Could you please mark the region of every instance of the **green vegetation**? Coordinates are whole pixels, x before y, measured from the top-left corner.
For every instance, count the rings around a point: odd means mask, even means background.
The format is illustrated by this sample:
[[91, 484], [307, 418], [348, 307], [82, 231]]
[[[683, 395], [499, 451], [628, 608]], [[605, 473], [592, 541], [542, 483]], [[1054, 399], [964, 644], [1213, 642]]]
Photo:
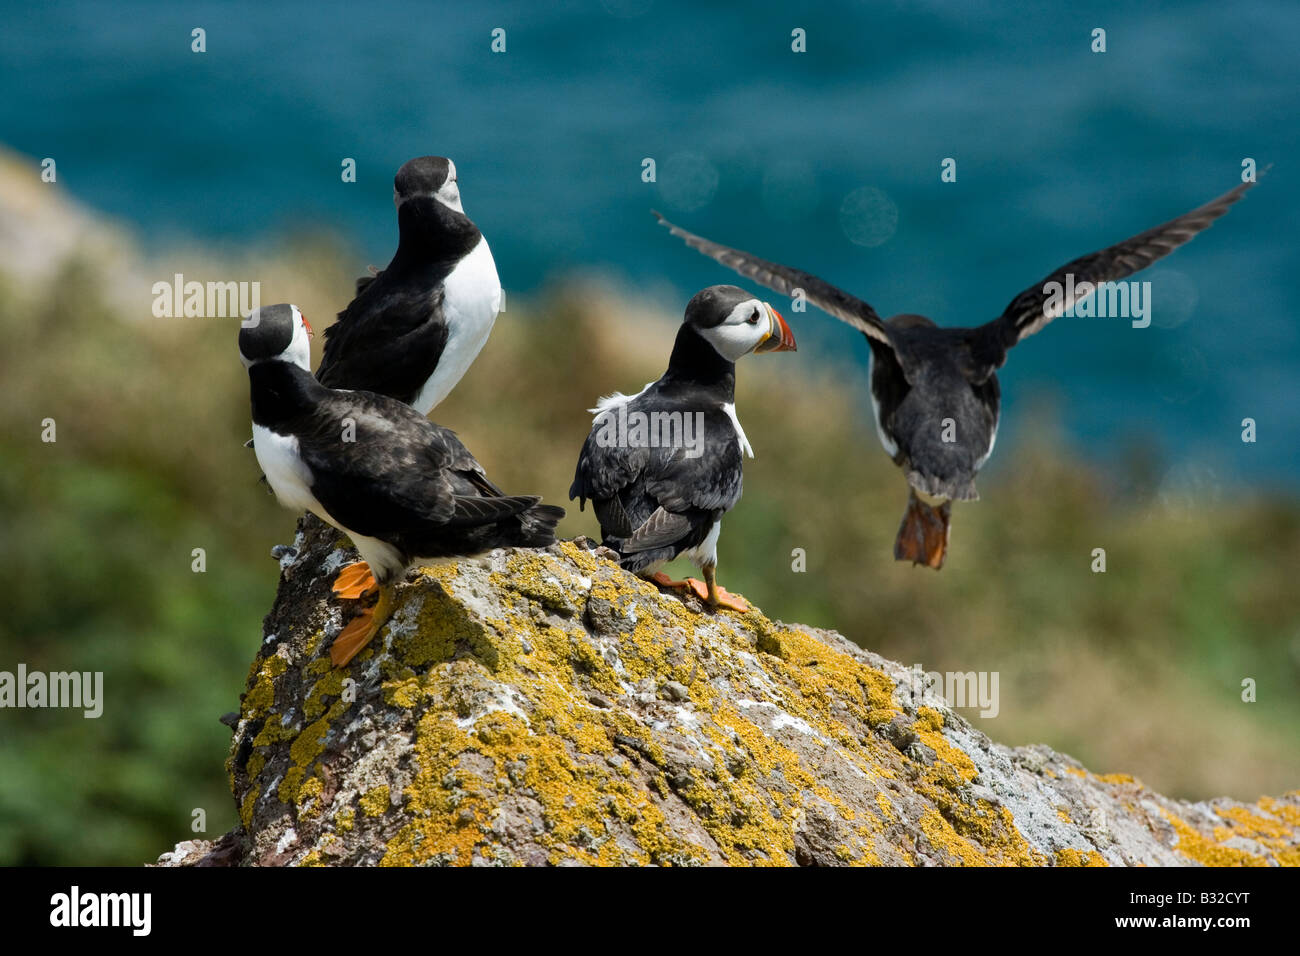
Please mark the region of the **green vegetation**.
[[[1083, 467], [1053, 441], [1049, 425], [1018, 447], [1000, 443], [977, 504], [956, 507], [949, 565], [939, 574], [894, 563], [891, 547], [907, 491], [876, 442], [862, 373], [807, 349], [794, 355], [747, 358], [740, 370], [739, 409], [758, 458], [746, 462], [746, 496], [724, 524], [718, 577], [776, 618], [837, 629], [882, 655], [938, 671], [1000, 671], [1001, 715], [977, 724], [1003, 743], [1047, 742], [1100, 772], [1124, 771], [1173, 796], [1254, 798], [1300, 785], [1300, 607], [1293, 578], [1300, 561], [1300, 503], [1244, 493], [1213, 502], [1162, 499], [1142, 474], [1102, 475]], [[0, 370], [7, 400], [0, 407], [0, 570], [8, 590], [0, 623], [0, 669], [103, 670], [106, 701], [98, 721], [64, 710], [0, 711], [0, 863], [140, 863], [191, 836], [191, 811], [206, 809], [208, 838], [236, 822], [223, 765], [230, 736], [217, 717], [234, 708], [277, 583], [269, 548], [292, 539], [294, 519], [268, 496], [249, 450], [246, 377], [236, 354], [234, 320], [166, 319], [121, 314], [107, 304], [114, 276], [73, 260], [56, 281], [34, 288], [0, 280]], [[554, 289], [531, 304], [514, 295], [482, 357], [434, 418], [454, 428], [502, 486], [563, 504], [594, 399], [615, 389], [630, 392], [662, 373], [677, 317], [637, 312], [635, 297], [577, 285]], [[320, 331], [349, 295], [355, 262], [327, 245], [291, 244], [253, 267], [226, 264], [224, 273], [261, 279], [263, 302], [294, 300]], [[595, 520], [573, 507], [562, 532], [596, 534]], [[1259, 703], [1240, 702], [1241, 678], [1257, 679]], [[1094, 547], [1107, 548], [1107, 574], [1089, 572]], [[41, 443], [41, 420], [56, 420], [58, 442]], [[191, 571], [192, 548], [206, 549], [206, 573]], [[807, 573], [791, 572], [794, 548], [807, 552]], [[795, 324], [830, 321], [810, 312]]]

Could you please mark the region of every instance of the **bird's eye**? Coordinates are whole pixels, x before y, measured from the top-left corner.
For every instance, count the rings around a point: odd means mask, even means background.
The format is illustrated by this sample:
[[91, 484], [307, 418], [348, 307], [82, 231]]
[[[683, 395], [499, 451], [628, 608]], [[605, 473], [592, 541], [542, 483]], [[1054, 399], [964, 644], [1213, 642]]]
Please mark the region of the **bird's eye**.
[[749, 324], [753, 325], [757, 324], [760, 318], [760, 314], [756, 309], [747, 321]]

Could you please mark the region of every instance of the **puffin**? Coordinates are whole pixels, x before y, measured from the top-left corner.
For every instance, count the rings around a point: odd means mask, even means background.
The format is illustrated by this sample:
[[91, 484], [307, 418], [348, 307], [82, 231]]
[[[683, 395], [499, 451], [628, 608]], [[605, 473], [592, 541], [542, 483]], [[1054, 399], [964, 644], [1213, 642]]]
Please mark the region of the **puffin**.
[[267, 481], [280, 503], [295, 511], [309, 511], [350, 537], [363, 559], [341, 570], [331, 587], [338, 597], [358, 600], [379, 592], [373, 606], [364, 608], [335, 639], [330, 652], [334, 666], [343, 667], [370, 641], [391, 614], [394, 587], [408, 567], [422, 560], [470, 556], [501, 547], [542, 548], [555, 543], [555, 527], [565, 512], [533, 495], [507, 495], [487, 478], [483, 469], [452, 431], [437, 425], [403, 402], [371, 391], [328, 389], [311, 375], [309, 361], [310, 326], [296, 305], [280, 304], [255, 309], [241, 327], [238, 340], [241, 360], [249, 374], [255, 455]]
[[[568, 498], [578, 499], [581, 511], [590, 499], [601, 529], [603, 547], [612, 551], [621, 567], [668, 589], [690, 589], [712, 608], [722, 607], [745, 613], [750, 604], [716, 584], [717, 549], [722, 517], [734, 507], [742, 493], [742, 454], [754, 454], [735, 411], [735, 362], [749, 353], [796, 350], [795, 338], [783, 317], [770, 305], [734, 285], [716, 285], [698, 292], [688, 303], [664, 374], [632, 397], [615, 392], [597, 402], [592, 427], [580, 453]], [[704, 580], [675, 581], [657, 569], [683, 554], [703, 572]]]
[[455, 164], [448, 157], [426, 156], [407, 161], [393, 180], [400, 241], [388, 268], [357, 280], [355, 297], [326, 331], [323, 357], [316, 376], [328, 388], [364, 390], [394, 398], [427, 415], [458, 383], [485, 344], [503, 301], [496, 265], [485, 237], [463, 211]]
[[972, 327], [940, 327], [923, 315], [904, 313], [883, 320], [871, 305], [813, 275], [714, 242], [677, 227], [655, 211], [659, 223], [692, 248], [772, 290], [789, 295], [800, 289], [806, 300], [865, 334], [871, 350], [869, 381], [873, 414], [880, 443], [895, 464], [904, 472], [909, 489], [908, 503], [895, 541], [894, 558], [939, 570], [948, 548], [952, 501], [978, 500], [974, 479], [994, 449], [1000, 414], [1000, 389], [995, 370], [1004, 365], [1008, 350], [1095, 292], [1096, 283], [1120, 280], [1147, 267], [1210, 226], [1255, 184], [1252, 180], [1179, 217], [1110, 246], [1072, 260], [1015, 296], [997, 319]]

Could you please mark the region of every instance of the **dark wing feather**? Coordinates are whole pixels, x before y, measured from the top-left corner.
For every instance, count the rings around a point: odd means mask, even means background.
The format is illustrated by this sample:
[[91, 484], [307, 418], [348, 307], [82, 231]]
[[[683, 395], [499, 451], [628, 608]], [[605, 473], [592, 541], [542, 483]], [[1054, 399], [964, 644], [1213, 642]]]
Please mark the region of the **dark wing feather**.
[[689, 232], [669, 222], [659, 212], [653, 212], [659, 223], [669, 229], [670, 233], [683, 239], [687, 245], [741, 274], [781, 294], [793, 295], [795, 289], [801, 289], [806, 299], [817, 307], [857, 329], [876, 341], [892, 347], [888, 334], [880, 317], [870, 305], [811, 274], [756, 257], [746, 252], [722, 245]]
[[609, 497], [593, 499], [593, 511], [602, 529], [602, 533], [621, 538], [625, 538], [633, 534], [634, 528], [618, 494]]
[[740, 498], [742, 489], [742, 462], [739, 442], [730, 439], [697, 458], [686, 457], [682, 449], [674, 449], [647, 478], [647, 490], [666, 511], [683, 512], [693, 509], [712, 512], [725, 512], [730, 510]]
[[597, 501], [616, 496], [640, 477], [650, 460], [650, 449], [642, 447], [604, 446], [597, 439], [603, 415], [598, 415], [584, 444], [576, 467], [574, 480], [569, 490], [569, 499], [580, 499], [580, 507], [588, 498]]
[[1068, 301], [1062, 294], [1056, 304], [1043, 289], [1049, 283], [1058, 283], [1064, 288], [1067, 274], [1073, 274], [1075, 285], [1122, 279], [1145, 268], [1188, 241], [1219, 218], [1253, 186], [1255, 182], [1245, 182], [1204, 205], [1168, 222], [1116, 244], [1073, 260], [1016, 296], [1009, 304], [1000, 317], [983, 328], [996, 330], [1002, 349], [1008, 348], [1042, 328], [1083, 296], [1076, 296]]
[[693, 522], [687, 515], [672, 513], [661, 507], [654, 511], [644, 523], [621, 541], [620, 548], [624, 554], [650, 550], [674, 544], [687, 535], [693, 527]]
[[[358, 295], [334, 324], [325, 330], [325, 348], [317, 374], [318, 381], [329, 388], [373, 391], [409, 403], [413, 401], [444, 350], [450, 332], [442, 316], [444, 290], [439, 281], [419, 282], [390, 281], [390, 272], [382, 272], [372, 281], [359, 285]], [[421, 356], [420, 362], [400, 361], [413, 354]]]
[[488, 497], [456, 495], [453, 499], [453, 515], [444, 523], [449, 527], [472, 527], [494, 523], [519, 514], [540, 502], [540, 496], [516, 496]]

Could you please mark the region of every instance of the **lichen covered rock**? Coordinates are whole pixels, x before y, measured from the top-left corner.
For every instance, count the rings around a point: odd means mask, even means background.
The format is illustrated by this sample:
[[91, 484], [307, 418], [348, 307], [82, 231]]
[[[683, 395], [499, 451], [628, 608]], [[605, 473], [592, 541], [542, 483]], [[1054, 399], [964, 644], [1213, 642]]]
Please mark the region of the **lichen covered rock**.
[[1225, 800], [1191, 804], [1168, 800], [1123, 775], [1097, 776], [1044, 746], [1014, 749], [996, 745], [940, 702], [916, 705], [908, 671], [828, 632], [770, 621], [760, 613], [711, 612], [640, 580], [568, 541], [545, 551], [507, 550], [411, 572], [390, 622], [345, 671], [332, 668], [327, 649], [351, 610], [328, 591], [335, 572], [355, 556], [335, 531], [308, 517], [283, 559], [279, 593], [243, 695], [228, 765], [242, 826], [215, 844], [188, 842], [160, 859], [162, 865], [542, 865], [884, 864], [945, 865], [1300, 864], [1300, 793], [1247, 805]]

